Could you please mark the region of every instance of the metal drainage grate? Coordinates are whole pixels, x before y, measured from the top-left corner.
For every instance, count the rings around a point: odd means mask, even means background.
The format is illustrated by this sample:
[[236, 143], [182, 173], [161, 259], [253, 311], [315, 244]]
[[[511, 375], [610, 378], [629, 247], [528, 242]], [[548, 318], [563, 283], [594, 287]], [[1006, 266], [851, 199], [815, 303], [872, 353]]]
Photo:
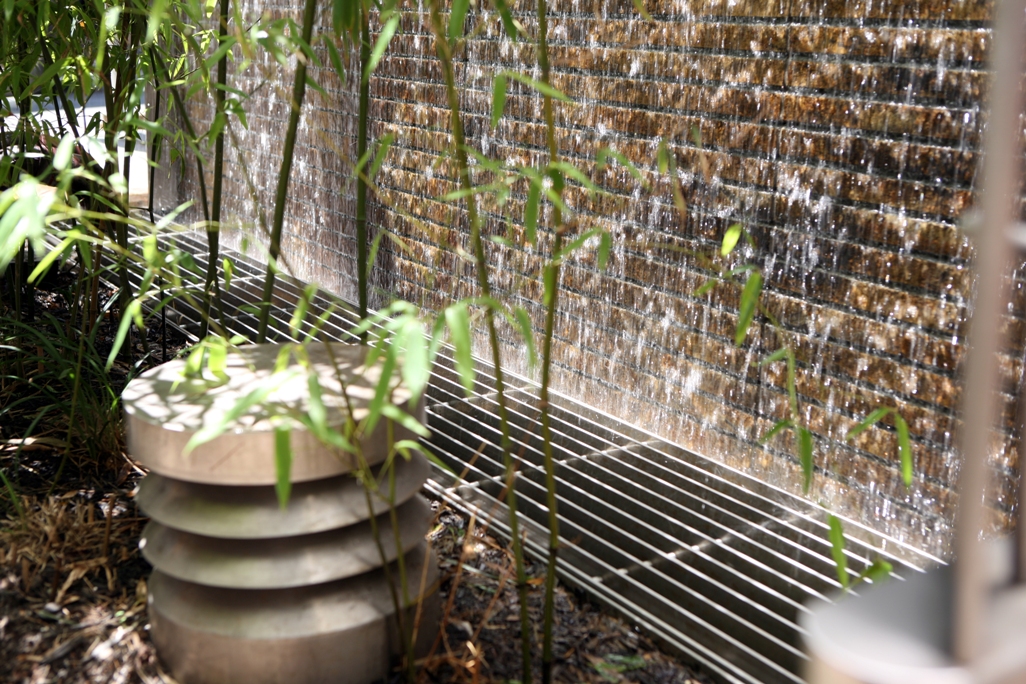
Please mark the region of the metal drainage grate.
[[[797, 620], [808, 600], [824, 598], [839, 589], [822, 510], [797, 497], [665, 441], [570, 399], [559, 397], [551, 402], [562, 543], [558, 566], [561, 578], [626, 616], [668, 646], [721, 679], [735, 684], [799, 682], [804, 657]], [[463, 477], [437, 470], [427, 488], [463, 510], [495, 515], [491, 529], [509, 535], [506, 508], [500, 502], [503, 469], [494, 382], [489, 366], [481, 362], [477, 386], [469, 399], [453, 370], [453, 358], [443, 351], [427, 394], [431, 450]], [[542, 447], [536, 388], [530, 381], [513, 376], [508, 394], [514, 452], [522, 463], [515, 481], [530, 552], [544, 558], [547, 535]], [[857, 575], [878, 555], [894, 563], [896, 579], [940, 561], [908, 546], [849, 523], [863, 540], [848, 542], [848, 569]], [[222, 301], [233, 333], [255, 337], [256, 317], [239, 309], [260, 300], [264, 266], [230, 251], [238, 272]], [[284, 276], [276, 289], [269, 340], [290, 341], [287, 310], [298, 300], [303, 283]], [[314, 316], [334, 304], [338, 311], [324, 328], [328, 338], [351, 341], [347, 332], [357, 321], [351, 306], [321, 293], [311, 309]], [[180, 233], [170, 237], [205, 269], [202, 234]], [[179, 301], [175, 303], [182, 323], [196, 322], [198, 314]]]

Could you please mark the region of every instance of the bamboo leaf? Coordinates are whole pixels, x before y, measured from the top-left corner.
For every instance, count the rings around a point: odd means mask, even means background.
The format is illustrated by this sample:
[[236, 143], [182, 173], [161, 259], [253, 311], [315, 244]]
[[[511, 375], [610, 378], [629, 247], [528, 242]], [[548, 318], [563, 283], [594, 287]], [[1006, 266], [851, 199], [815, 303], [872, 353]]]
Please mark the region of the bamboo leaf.
[[338, 78], [343, 85], [346, 83], [345, 73], [345, 69], [342, 62], [341, 57], [333, 41], [326, 35], [323, 41], [327, 50], [330, 62]]
[[908, 425], [904, 418], [895, 411], [895, 422], [897, 430], [901, 465], [903, 480], [907, 488], [912, 485], [913, 477], [913, 457]]
[[758, 271], [754, 271], [749, 275], [741, 295], [740, 307], [735, 340], [736, 345], [741, 346], [744, 342], [749, 328], [754, 318], [762, 288], [762, 276]]
[[894, 411], [894, 408], [884, 407], [880, 407], [871, 412], [865, 419], [847, 433], [846, 439], [850, 440], [852, 439]]
[[709, 278], [698, 288], [697, 288], [694, 294], [695, 297], [700, 297], [704, 295], [710, 291], [718, 284], [719, 280], [716, 278]]
[[783, 419], [779, 421], [761, 438], [760, 443], [765, 444], [774, 436], [783, 430], [792, 427], [793, 424], [791, 420], [787, 419]]
[[463, 31], [466, 17], [470, 5], [469, 0], [453, 0], [451, 8], [450, 21], [448, 28], [448, 36], [451, 41], [456, 41], [463, 37]]
[[626, 156], [612, 148], [608, 147], [602, 147], [596, 155], [596, 164], [601, 171], [608, 163], [608, 159], [612, 158], [625, 167], [632, 176], [647, 188], [648, 184], [640, 170]]
[[403, 411], [393, 404], [385, 403], [381, 409], [381, 413], [387, 418], [399, 424], [411, 432], [421, 437], [427, 438], [431, 435], [430, 431], [413, 416]]
[[782, 347], [763, 359], [759, 364], [761, 366], [767, 365], [784, 359], [788, 356], [789, 348], [787, 347]]
[[[559, 172], [563, 175], [568, 176], [575, 180], [585, 187], [590, 192], [595, 192], [599, 190], [598, 186], [585, 174], [578, 168], [572, 164], [565, 162], [557, 162], [550, 165], [550, 172], [554, 171]], [[562, 184], [562, 177], [559, 177], [559, 183]], [[554, 178], [554, 189], [557, 187]]]
[[634, 5], [637, 10], [642, 17], [647, 21], [652, 21], [652, 16], [649, 14], [644, 5], [644, 0], [633, 0]]
[[65, 239], [57, 246], [52, 249], [38, 264], [28, 277], [29, 282], [35, 282], [47, 272], [53, 262], [64, 255], [77, 239], [69, 237]]
[[284, 510], [287, 506], [291, 492], [291, 478], [292, 452], [290, 440], [291, 430], [287, 427], [275, 428], [275, 457], [276, 479], [275, 490], [281, 509]]
[[63, 137], [54, 154], [53, 161], [53, 166], [58, 172], [68, 169], [72, 160], [73, 148], [75, 141], [74, 135], [69, 133]]
[[527, 348], [529, 372], [533, 372], [537, 360], [535, 342], [532, 324], [530, 317], [526, 310], [522, 307], [514, 307], [513, 313], [521, 334], [525, 342]]
[[395, 140], [395, 133], [388, 133], [379, 141], [373, 162], [372, 162], [367, 174], [368, 180], [373, 180], [383, 164], [391, 147]]
[[530, 185], [524, 211], [524, 221], [525, 241], [529, 244], [535, 243], [541, 191], [541, 184], [540, 180], [532, 179]]
[[726, 231], [723, 238], [720, 252], [722, 256], [727, 256], [732, 252], [738, 243], [742, 234], [742, 227], [739, 222], [730, 226]]
[[234, 274], [234, 269], [233, 262], [227, 257], [223, 259], [222, 266], [225, 291], [228, 292], [231, 286], [231, 282]]
[[660, 174], [666, 174], [669, 168], [669, 152], [666, 139], [664, 138], [660, 140], [657, 152], [657, 165]]
[[500, 72], [493, 80], [493, 93], [492, 102], [491, 125], [492, 130], [496, 128], [504, 110], [506, 100], [507, 80], [506, 76]]
[[842, 525], [840, 520], [832, 514], [828, 516], [829, 533], [828, 535], [831, 546], [831, 552], [840, 584], [847, 590], [849, 586], [849, 581], [845, 551], [845, 539]]
[[373, 48], [370, 59], [367, 64], [363, 74], [363, 79], [368, 80], [370, 75], [375, 70], [397, 29], [399, 24], [399, 15], [393, 15], [384, 25]]
[[607, 265], [612, 245], [612, 238], [609, 231], [602, 231], [600, 235], [600, 243], [597, 255], [597, 265], [600, 270], [604, 271]]
[[139, 308], [140, 304], [137, 300], [133, 300], [126, 308], [122, 315], [118, 330], [116, 334], [114, 342], [107, 359], [105, 367], [109, 371], [113, 366], [114, 360], [124, 343], [135, 314], [135, 310]]
[[456, 305], [446, 309], [445, 314], [446, 323], [450, 332], [450, 338], [455, 350], [455, 368], [467, 395], [470, 396], [473, 392], [475, 380], [475, 372], [472, 355], [470, 324], [469, 314], [465, 305]]
[[806, 427], [798, 426], [796, 429], [797, 434], [796, 436], [800, 462], [803, 473], [803, 490], [806, 494], [810, 489], [814, 472], [813, 447], [813, 438], [811, 433]]
[[333, 0], [332, 11], [333, 28], [336, 34], [340, 36], [344, 32], [352, 32], [355, 28], [359, 0]]
[[323, 401], [322, 389], [317, 374], [311, 370], [308, 373], [307, 381], [308, 387], [308, 401], [307, 412], [312, 428], [311, 432], [319, 438], [323, 438], [326, 434], [328, 430], [327, 419], [327, 411]]
[[459, 475], [447, 464], [431, 451], [422, 444], [418, 443], [418, 446], [420, 450], [428, 460], [428, 461], [452, 475], [457, 476]]
[[891, 563], [882, 559], [878, 558], [858, 576], [855, 583], [868, 579], [875, 583], [883, 582], [888, 579], [893, 571], [893, 567]]
[[207, 366], [213, 375], [222, 381], [226, 381], [228, 376], [226, 372], [227, 364], [227, 348], [222, 344], [213, 344], [208, 346]]
[[403, 339], [405, 350], [405, 356], [401, 371], [403, 380], [411, 394], [410, 403], [411, 407], [416, 404], [429, 381], [431, 373], [428, 344], [424, 334], [423, 325], [419, 318], [411, 316], [403, 327]]
[[549, 85], [531, 78], [521, 73], [508, 71], [503, 73], [509, 77], [516, 80], [545, 96], [567, 102], [572, 102], [571, 98], [557, 89]]
[[520, 35], [515, 21], [513, 18], [508, 5], [505, 0], [494, 0], [495, 7], [499, 14], [504, 27], [509, 37], [516, 43]]

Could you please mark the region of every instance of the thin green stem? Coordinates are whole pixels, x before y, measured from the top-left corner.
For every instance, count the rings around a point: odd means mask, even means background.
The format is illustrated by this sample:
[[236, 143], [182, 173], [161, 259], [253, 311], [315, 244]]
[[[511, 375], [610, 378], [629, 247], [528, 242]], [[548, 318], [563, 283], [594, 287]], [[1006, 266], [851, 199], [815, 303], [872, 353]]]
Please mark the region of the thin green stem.
[[[216, 297], [222, 327], [226, 328], [223, 311], [221, 306], [218, 280], [219, 236], [221, 216], [224, 157], [224, 130], [222, 125], [215, 138], [215, 152], [213, 176], [211, 219], [207, 226], [208, 250], [208, 260], [205, 287], [207, 296], [204, 300], [204, 314], [201, 321], [200, 338], [207, 337], [211, 297]], [[224, 115], [225, 90], [227, 75], [227, 53], [219, 59], [217, 66], [217, 87], [214, 91], [215, 113]], [[218, 47], [226, 40], [229, 11], [229, 0], [220, 0]]]
[[[553, 649], [554, 596], [559, 543], [559, 527], [550, 412], [549, 393], [551, 378], [552, 344], [558, 300], [560, 273], [560, 263], [553, 258], [544, 269], [544, 292], [546, 308], [542, 355], [541, 384], [539, 398], [541, 416], [549, 532], [549, 555], [547, 561], [544, 593], [543, 624], [542, 683], [551, 683], [554, 660]], [[542, 83], [550, 86], [550, 71], [547, 40], [547, 13], [546, 0], [537, 0], [538, 38], [538, 58]], [[550, 160], [550, 167], [559, 162], [559, 152], [555, 134], [554, 110], [551, 96], [543, 94], [543, 109]], [[553, 242], [552, 251], [553, 257], [561, 250], [563, 235], [563, 217], [558, 203], [552, 203]], [[561, 197], [563, 189], [562, 173], [550, 173], [555, 193]]]
[[[281, 249], [281, 238], [289, 181], [297, 132], [305, 94], [307, 65], [307, 57], [301, 51], [298, 55], [290, 114], [275, 198], [275, 207], [271, 231], [267, 269], [260, 310], [257, 337], [257, 343], [265, 342], [269, 320], [271, 301], [273, 295], [277, 262]], [[316, 0], [305, 0], [302, 30], [304, 45], [310, 45], [316, 9]]]
[[[368, 249], [367, 214], [368, 180], [365, 173], [359, 173], [357, 179], [357, 206], [356, 213], [358, 304], [359, 316], [361, 320], [367, 317], [368, 295]], [[363, 159], [368, 147], [369, 89], [369, 74], [364, 73], [371, 58], [369, 16], [363, 4], [359, 2], [360, 22], [360, 68], [361, 78], [359, 92], [359, 102], [357, 152], [357, 159]]]
[[[531, 624], [527, 602], [527, 579], [524, 563], [523, 546], [520, 534], [515, 483], [516, 464], [513, 459], [500, 346], [493, 310], [489, 306], [483, 311], [488, 332], [495, 377], [495, 384], [501, 431], [501, 442], [505, 472], [506, 492], [512, 548], [516, 567], [522, 646], [522, 683], [528, 684], [532, 681]], [[437, 0], [429, 0], [431, 30], [434, 34], [436, 50], [442, 67], [450, 113], [455, 156], [461, 188], [467, 192], [466, 202], [479, 289], [483, 298], [491, 299], [489, 269], [480, 228], [476, 197], [473, 193], [460, 111], [459, 95], [455, 83], [451, 50]]]

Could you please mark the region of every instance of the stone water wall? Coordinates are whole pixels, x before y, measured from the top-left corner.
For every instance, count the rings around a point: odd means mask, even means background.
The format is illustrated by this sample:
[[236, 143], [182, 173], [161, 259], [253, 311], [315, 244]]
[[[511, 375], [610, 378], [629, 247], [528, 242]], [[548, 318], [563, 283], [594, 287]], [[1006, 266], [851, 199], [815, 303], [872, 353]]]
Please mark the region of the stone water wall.
[[[727, 226], [739, 220], [755, 239], [747, 258], [763, 267], [768, 279], [764, 302], [797, 342], [801, 414], [817, 438], [814, 498], [931, 551], [946, 553], [953, 518], [958, 467], [953, 438], [966, 315], [968, 246], [955, 224], [972, 202], [985, 100], [988, 4], [980, 0], [645, 0], [654, 21], [643, 21], [629, 0], [554, 0], [549, 28], [554, 84], [577, 101], [557, 110], [561, 154], [583, 165], [610, 194], [590, 199], [573, 187], [567, 197], [582, 213], [582, 224], [612, 228], [616, 245], [606, 272], [598, 270], [591, 250], [566, 265], [556, 343], [555, 389], [795, 492], [801, 487], [791, 436], [776, 437], [764, 448], [758, 440], [785, 411], [784, 364], [758, 365], [779, 343], [764, 321], [744, 348], [733, 345], [739, 292], [728, 287], [695, 296], [707, 273], [690, 252], [714, 252]], [[372, 81], [372, 136], [394, 132], [398, 138], [378, 178], [385, 200], [372, 206], [371, 223], [404, 239], [404, 250], [386, 240], [372, 279], [386, 292], [435, 308], [475, 292], [471, 268], [451, 247], [465, 244], [464, 216], [434, 199], [453, 188], [437, 158], [447, 141], [448, 116], [431, 38], [416, 8], [412, 8]], [[355, 301], [352, 163], [356, 125], [355, 78], [343, 86], [327, 67], [311, 71], [328, 96], [309, 91], [293, 172], [284, 246], [292, 272]], [[540, 101], [528, 91], [514, 85], [499, 129], [490, 131], [491, 74], [501, 68], [531, 72], [533, 46], [504, 39], [495, 17], [472, 11], [469, 23], [490, 22], [460, 55], [458, 67], [469, 140], [498, 159], [537, 160], [543, 145]], [[237, 132], [258, 200], [270, 216], [292, 75], [267, 61], [231, 78], [233, 86], [258, 92], [247, 105], [250, 130]], [[1006, 324], [1013, 341], [1002, 359], [1005, 382], [1001, 436], [993, 446], [998, 520], [1003, 525], [1014, 505], [1015, 401], [1022, 359], [1024, 296], [1019, 280]], [[492, 247], [498, 288], [542, 322], [536, 249]], [[846, 447], [844, 433], [876, 406], [895, 406], [911, 425], [917, 475], [911, 490], [901, 483], [893, 428], [873, 429]], [[239, 225], [254, 226], [258, 213], [235, 151], [230, 151], [225, 213]], [[639, 164], [656, 189], [645, 192], [620, 168], [600, 173], [590, 165], [600, 145], [611, 145]], [[674, 146], [687, 207], [682, 216], [673, 205], [668, 183], [655, 166], [661, 136]], [[299, 0], [250, 0], [247, 10], [299, 17]], [[530, 34], [535, 30], [531, 3], [518, 0], [515, 13]], [[177, 191], [181, 200], [197, 196], [190, 167]], [[509, 208], [515, 235], [524, 197], [520, 187]], [[524, 361], [510, 332], [509, 363], [523, 371]], [[492, 213], [487, 231], [505, 235], [506, 217]], [[194, 116], [209, 120], [210, 105], [195, 103]]]

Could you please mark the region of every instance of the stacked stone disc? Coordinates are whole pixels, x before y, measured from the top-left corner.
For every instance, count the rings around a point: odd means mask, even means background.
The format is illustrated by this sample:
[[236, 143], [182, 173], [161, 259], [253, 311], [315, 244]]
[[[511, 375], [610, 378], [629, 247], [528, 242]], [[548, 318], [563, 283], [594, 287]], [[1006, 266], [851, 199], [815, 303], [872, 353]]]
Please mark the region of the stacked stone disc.
[[[149, 583], [149, 611], [153, 641], [163, 662], [182, 684], [233, 682], [314, 682], [369, 683], [387, 676], [390, 658], [405, 647], [398, 625], [402, 624], [408, 639], [414, 630], [419, 648], [433, 639], [437, 626], [436, 565], [424, 539], [430, 519], [430, 506], [417, 493], [430, 472], [424, 457], [395, 458], [392, 473], [380, 473], [389, 449], [389, 427], [384, 420], [360, 440], [364, 459], [383, 481], [379, 494], [370, 494], [354, 476], [355, 458], [323, 444], [305, 429], [291, 430], [291, 495], [283, 509], [276, 494], [275, 428], [308, 412], [311, 373], [316, 375], [330, 425], [343, 426], [351, 406], [356, 422], [367, 415], [380, 369], [363, 367], [367, 349], [357, 345], [307, 346], [308, 363], [273, 375], [282, 346], [257, 345], [229, 354], [223, 372], [197, 379], [184, 378], [185, 360], [169, 362], [134, 379], [123, 393], [130, 454], [152, 471], [141, 483], [136, 501], [151, 518], [140, 543], [144, 557], [155, 567]], [[401, 385], [392, 393], [392, 402], [423, 422], [423, 405], [411, 406], [409, 393]], [[198, 431], [223, 425], [224, 433], [186, 453], [185, 446]], [[391, 425], [391, 440], [417, 438], [397, 424]], [[246, 398], [263, 400], [240, 410]]]

